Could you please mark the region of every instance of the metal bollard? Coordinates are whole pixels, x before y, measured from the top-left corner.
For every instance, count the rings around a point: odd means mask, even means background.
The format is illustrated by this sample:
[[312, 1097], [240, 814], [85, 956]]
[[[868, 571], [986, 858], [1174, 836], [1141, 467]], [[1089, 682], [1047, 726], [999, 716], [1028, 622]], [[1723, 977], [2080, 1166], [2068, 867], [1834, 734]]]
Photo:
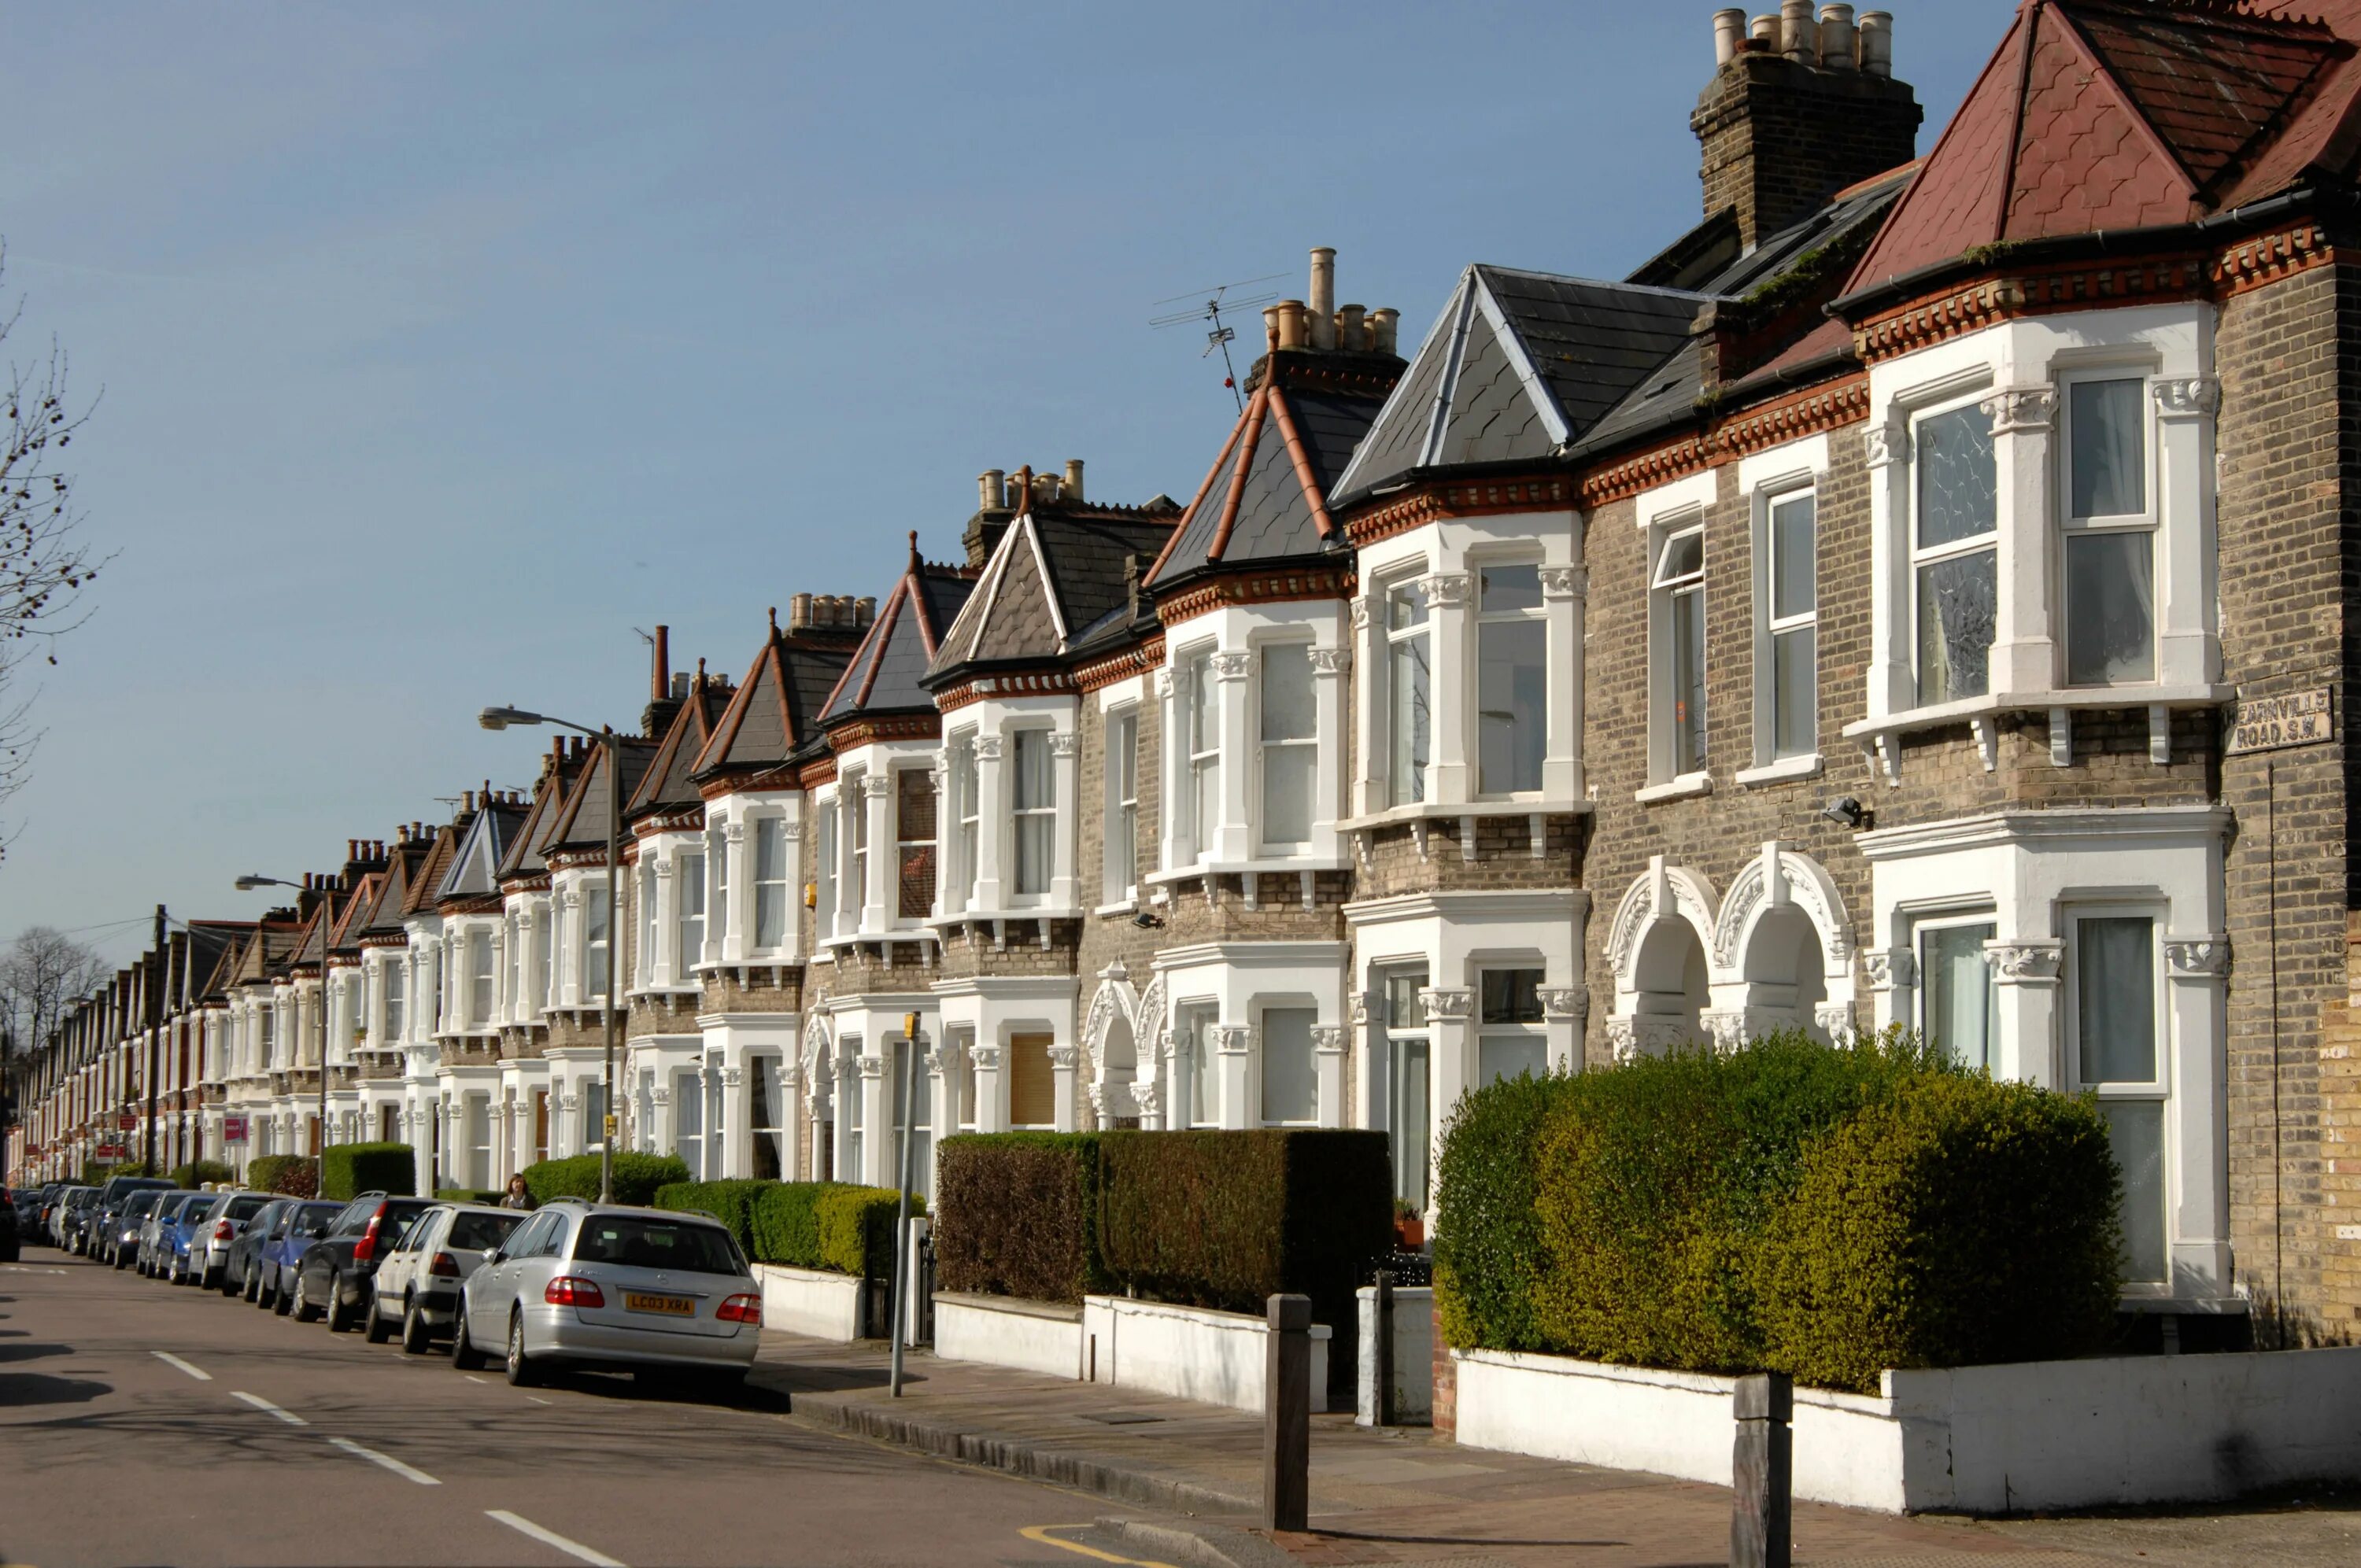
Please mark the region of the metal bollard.
[[1308, 1527], [1312, 1300], [1306, 1295], [1275, 1294], [1268, 1299], [1264, 1490], [1264, 1528], [1302, 1532]]
[[1792, 1380], [1786, 1374], [1765, 1373], [1738, 1378], [1733, 1403], [1736, 1430], [1733, 1461], [1733, 1509], [1730, 1562], [1732, 1568], [1790, 1568], [1792, 1546]]
[[1390, 1270], [1379, 1269], [1375, 1272], [1373, 1296], [1373, 1357], [1377, 1387], [1374, 1422], [1378, 1429], [1396, 1425], [1395, 1340], [1392, 1293], [1394, 1277]]

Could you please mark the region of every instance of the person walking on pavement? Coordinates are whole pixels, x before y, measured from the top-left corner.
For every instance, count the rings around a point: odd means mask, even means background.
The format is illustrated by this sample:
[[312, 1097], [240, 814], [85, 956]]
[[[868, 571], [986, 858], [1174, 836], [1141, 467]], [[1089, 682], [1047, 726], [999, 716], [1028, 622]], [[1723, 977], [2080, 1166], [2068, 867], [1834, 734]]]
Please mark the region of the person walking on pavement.
[[500, 1201], [500, 1207], [508, 1209], [530, 1211], [536, 1207], [531, 1195], [524, 1177], [520, 1172], [510, 1179], [506, 1193]]

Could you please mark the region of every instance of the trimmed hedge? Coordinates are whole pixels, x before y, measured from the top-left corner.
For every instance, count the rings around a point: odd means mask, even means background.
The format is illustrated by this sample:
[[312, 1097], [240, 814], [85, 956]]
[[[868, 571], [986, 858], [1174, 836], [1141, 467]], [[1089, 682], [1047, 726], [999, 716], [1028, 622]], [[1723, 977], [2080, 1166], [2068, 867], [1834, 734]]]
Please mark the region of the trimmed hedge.
[[1098, 1246], [1097, 1215], [1101, 1164], [1098, 1134], [1018, 1133], [955, 1135], [941, 1142], [937, 1165], [938, 1217], [934, 1232], [938, 1283], [944, 1289], [1071, 1303], [1113, 1288]]
[[505, 1192], [459, 1188], [441, 1188], [434, 1190], [434, 1196], [436, 1201], [445, 1202], [478, 1204], [498, 1204], [505, 1196]]
[[[730, 1228], [751, 1260], [835, 1272], [870, 1278], [891, 1277], [899, 1194], [892, 1190], [833, 1183], [795, 1183], [751, 1179], [669, 1183], [653, 1195], [656, 1208], [709, 1212]], [[924, 1202], [913, 1195], [913, 1216], [926, 1213]]]
[[2115, 1179], [2096, 1112], [2076, 1101], [1965, 1073], [1905, 1033], [1835, 1049], [1787, 1032], [1726, 1056], [1699, 1047], [1576, 1077], [1497, 1082], [1464, 1098], [1444, 1140], [1434, 1253], [1438, 1318], [1450, 1343], [1717, 1374], [1777, 1369], [1818, 1386], [1873, 1388], [1879, 1369], [2080, 1354], [2104, 1342], [2116, 1289]]
[[1312, 1297], [1315, 1319], [1350, 1335], [1353, 1289], [1361, 1268], [1390, 1245], [1392, 1208], [1386, 1134], [1312, 1128], [966, 1135], [944, 1140], [938, 1169], [937, 1265], [939, 1287], [1075, 1303], [1086, 1293], [1126, 1289], [1148, 1299], [1219, 1310], [1260, 1313], [1269, 1294], [1297, 1291]]
[[316, 1196], [318, 1174], [316, 1162], [309, 1157], [291, 1156], [263, 1156], [251, 1160], [247, 1168], [246, 1184], [248, 1189], [297, 1198], [311, 1198]]
[[[675, 1157], [620, 1152], [614, 1156], [613, 1201], [621, 1204], [649, 1205], [661, 1187], [687, 1181], [690, 1176], [684, 1162]], [[600, 1195], [600, 1155], [591, 1154], [538, 1162], [524, 1168], [528, 1190], [538, 1204], [561, 1197], [577, 1197], [596, 1201]]]
[[217, 1161], [199, 1160], [174, 1168], [167, 1175], [176, 1187], [186, 1190], [193, 1190], [207, 1182], [225, 1183], [236, 1181], [236, 1172], [229, 1165]]
[[327, 1199], [349, 1200], [365, 1191], [382, 1191], [390, 1195], [412, 1195], [415, 1190], [415, 1157], [412, 1146], [392, 1141], [330, 1146], [322, 1156], [323, 1194]]

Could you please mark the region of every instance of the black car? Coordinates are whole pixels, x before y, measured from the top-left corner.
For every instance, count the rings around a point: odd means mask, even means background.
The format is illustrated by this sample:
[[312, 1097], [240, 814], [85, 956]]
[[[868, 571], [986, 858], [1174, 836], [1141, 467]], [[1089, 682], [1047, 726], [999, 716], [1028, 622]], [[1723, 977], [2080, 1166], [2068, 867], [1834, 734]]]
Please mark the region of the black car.
[[125, 1196], [119, 1212], [108, 1225], [103, 1236], [104, 1255], [118, 1270], [131, 1266], [136, 1260], [146, 1220], [160, 1201], [179, 1189], [141, 1189]]
[[0, 1190], [0, 1262], [13, 1263], [18, 1260], [20, 1250], [20, 1226], [17, 1204], [5, 1190]]
[[372, 1192], [357, 1197], [335, 1218], [324, 1236], [305, 1250], [298, 1268], [294, 1313], [299, 1321], [311, 1321], [324, 1314], [331, 1332], [340, 1332], [359, 1325], [360, 1312], [371, 1300], [375, 1270], [379, 1260], [395, 1246], [408, 1224], [433, 1204], [431, 1200]]
[[278, 1198], [262, 1207], [236, 1236], [228, 1251], [220, 1287], [225, 1294], [243, 1295], [250, 1301], [255, 1299], [259, 1248], [269, 1238], [280, 1216], [298, 1200]]
[[176, 1183], [165, 1179], [136, 1177], [111, 1177], [101, 1190], [95, 1223], [84, 1249], [90, 1256], [104, 1262], [115, 1263], [125, 1212], [133, 1193], [144, 1190], [158, 1191], [176, 1190]]

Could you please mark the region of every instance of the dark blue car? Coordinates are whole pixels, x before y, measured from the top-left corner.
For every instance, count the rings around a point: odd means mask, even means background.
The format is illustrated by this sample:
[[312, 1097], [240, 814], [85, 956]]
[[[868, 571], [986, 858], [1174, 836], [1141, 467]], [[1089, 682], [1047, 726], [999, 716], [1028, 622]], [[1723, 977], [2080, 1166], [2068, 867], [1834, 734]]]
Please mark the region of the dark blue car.
[[268, 1306], [280, 1315], [286, 1315], [293, 1306], [294, 1287], [302, 1254], [319, 1239], [327, 1225], [346, 1206], [333, 1201], [309, 1201], [288, 1205], [275, 1220], [271, 1234], [259, 1245], [255, 1268], [260, 1278], [253, 1298], [258, 1306]]

